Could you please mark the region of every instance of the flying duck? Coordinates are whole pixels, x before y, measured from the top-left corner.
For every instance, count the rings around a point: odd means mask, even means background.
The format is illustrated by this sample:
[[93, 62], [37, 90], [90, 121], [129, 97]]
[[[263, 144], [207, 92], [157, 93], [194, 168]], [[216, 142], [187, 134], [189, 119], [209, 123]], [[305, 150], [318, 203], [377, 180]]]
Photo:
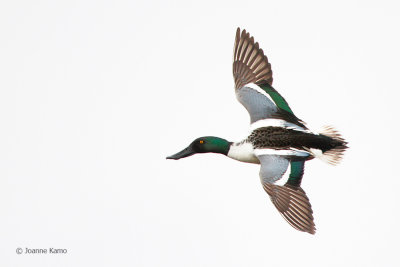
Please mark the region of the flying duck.
[[[237, 100], [246, 108], [250, 116], [250, 135], [245, 139], [239, 142], [230, 142], [222, 138], [211, 136], [206, 136], [195, 139], [186, 149], [166, 158], [176, 160], [200, 153], [219, 153], [239, 161], [261, 165], [259, 174], [262, 186], [279, 212], [291, 226], [300, 231], [314, 234], [316, 229], [314, 222], [312, 207], [308, 198], [301, 186], [305, 162], [317, 157], [333, 165], [339, 164], [344, 152], [348, 148], [347, 143], [333, 127], [325, 127], [321, 132], [314, 132], [308, 129], [304, 121], [296, 117], [286, 101], [272, 86], [273, 80], [271, 66], [263, 51], [246, 30], [241, 31], [237, 28], [234, 47], [233, 72]], [[290, 164], [290, 173], [287, 181], [283, 186], [275, 184], [284, 174], [287, 170]]]

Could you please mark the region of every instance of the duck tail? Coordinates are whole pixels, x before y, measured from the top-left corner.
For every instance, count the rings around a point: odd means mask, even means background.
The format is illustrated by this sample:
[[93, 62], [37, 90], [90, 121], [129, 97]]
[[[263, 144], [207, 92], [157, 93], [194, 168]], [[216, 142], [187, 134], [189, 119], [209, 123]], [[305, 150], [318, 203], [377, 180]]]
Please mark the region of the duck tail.
[[342, 136], [334, 127], [330, 126], [324, 126], [318, 133], [323, 136], [329, 137], [330, 141], [330, 146], [333, 147], [324, 151], [317, 149], [310, 148], [309, 151], [313, 156], [318, 158], [325, 162], [330, 164], [335, 165], [339, 164], [343, 157], [344, 151], [348, 148], [347, 144], [348, 144]]

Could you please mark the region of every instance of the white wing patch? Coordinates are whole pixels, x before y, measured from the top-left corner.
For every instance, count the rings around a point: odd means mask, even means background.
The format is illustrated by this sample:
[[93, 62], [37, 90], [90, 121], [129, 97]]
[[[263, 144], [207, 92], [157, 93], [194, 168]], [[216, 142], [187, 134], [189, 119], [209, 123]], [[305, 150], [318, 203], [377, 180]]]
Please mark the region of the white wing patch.
[[254, 153], [256, 156], [265, 155], [272, 155], [289, 156], [308, 157], [310, 156], [310, 153], [306, 152], [307, 151], [300, 150], [293, 148], [283, 150], [271, 149], [265, 148], [263, 149], [256, 149], [255, 148]]
[[267, 119], [259, 120], [255, 122], [250, 125], [250, 130], [253, 131], [256, 129], [264, 127], [283, 127], [283, 128], [295, 130], [308, 133], [312, 133], [311, 131], [292, 123], [286, 121], [281, 119], [269, 118]]

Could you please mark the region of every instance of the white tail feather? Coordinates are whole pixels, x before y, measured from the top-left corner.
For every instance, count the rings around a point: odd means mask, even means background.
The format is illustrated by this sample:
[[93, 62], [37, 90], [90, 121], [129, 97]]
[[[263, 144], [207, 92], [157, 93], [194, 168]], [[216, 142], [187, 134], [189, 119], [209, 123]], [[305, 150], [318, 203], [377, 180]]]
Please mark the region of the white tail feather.
[[330, 164], [335, 165], [339, 164], [343, 157], [344, 152], [347, 148], [347, 143], [338, 131], [331, 126], [325, 126], [318, 132], [321, 134], [327, 136], [336, 140], [343, 143], [343, 145], [338, 146], [323, 153], [322, 152], [321, 150], [312, 148], [307, 150], [313, 155], [313, 156], [320, 159], [325, 162]]

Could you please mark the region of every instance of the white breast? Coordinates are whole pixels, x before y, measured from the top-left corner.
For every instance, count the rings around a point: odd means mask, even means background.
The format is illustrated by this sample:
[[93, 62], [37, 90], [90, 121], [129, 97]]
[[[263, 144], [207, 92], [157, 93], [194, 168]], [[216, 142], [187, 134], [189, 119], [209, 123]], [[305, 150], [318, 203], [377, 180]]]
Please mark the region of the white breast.
[[232, 144], [228, 153], [227, 156], [233, 159], [244, 162], [251, 163], [255, 163], [259, 164], [260, 163], [258, 159], [255, 155], [254, 152], [253, 144], [246, 142], [243, 143], [236, 143]]

